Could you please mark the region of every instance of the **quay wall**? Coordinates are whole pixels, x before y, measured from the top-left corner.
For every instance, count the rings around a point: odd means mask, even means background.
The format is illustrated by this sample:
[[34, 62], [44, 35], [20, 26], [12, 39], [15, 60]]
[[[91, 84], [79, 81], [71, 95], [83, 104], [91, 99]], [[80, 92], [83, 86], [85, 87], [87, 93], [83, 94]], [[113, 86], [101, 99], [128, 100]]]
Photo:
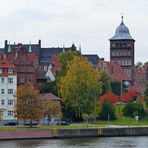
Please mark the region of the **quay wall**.
[[40, 130], [36, 130], [38, 129], [32, 130], [11, 130], [3, 131], [5, 130], [0, 130], [0, 140], [21, 139], [42, 139], [61, 138], [65, 138], [82, 137], [105, 137], [122, 136], [148, 136], [148, 127], [118, 127], [114, 128], [91, 128], [73, 129], [58, 129]]

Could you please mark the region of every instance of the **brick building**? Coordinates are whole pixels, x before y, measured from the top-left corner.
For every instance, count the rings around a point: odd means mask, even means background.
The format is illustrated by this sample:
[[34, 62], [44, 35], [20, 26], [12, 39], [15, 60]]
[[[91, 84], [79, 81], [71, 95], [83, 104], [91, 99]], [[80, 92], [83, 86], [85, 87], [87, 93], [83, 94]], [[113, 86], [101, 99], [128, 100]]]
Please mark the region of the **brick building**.
[[134, 55], [135, 57], [134, 50], [135, 50], [134, 45], [135, 41], [131, 36], [128, 27], [126, 26], [125, 25], [123, 21], [123, 16], [122, 19], [121, 23], [117, 28], [115, 34], [110, 40], [110, 60], [113, 61], [117, 61], [120, 65], [124, 71], [128, 76], [131, 83], [133, 86], [134, 66]]
[[[64, 46], [60, 48], [61, 47], [53, 48], [55, 47], [49, 48], [42, 48], [41, 45], [41, 40], [38, 41], [38, 44], [30, 44], [32, 43], [26, 44], [20, 44], [22, 43], [16, 44], [17, 43], [12, 44], [8, 43], [8, 42], [6, 39], [4, 48], [0, 48], [0, 53], [3, 54], [1, 55], [6, 54], [9, 60], [16, 68], [16, 69], [18, 76], [18, 84], [22, 84], [26, 82], [38, 83], [39, 85], [43, 83], [51, 80], [50, 73], [51, 75], [53, 74], [54, 75], [56, 70], [60, 68], [60, 63], [58, 57], [59, 54], [63, 52], [72, 51], [76, 51], [76, 48], [74, 44], [73, 43], [71, 47], [65, 48]], [[82, 56], [86, 57], [94, 66], [96, 66], [99, 60], [99, 58], [97, 55], [93, 55], [87, 54]], [[82, 53], [81, 52], [81, 47], [80, 47], [78, 52]]]

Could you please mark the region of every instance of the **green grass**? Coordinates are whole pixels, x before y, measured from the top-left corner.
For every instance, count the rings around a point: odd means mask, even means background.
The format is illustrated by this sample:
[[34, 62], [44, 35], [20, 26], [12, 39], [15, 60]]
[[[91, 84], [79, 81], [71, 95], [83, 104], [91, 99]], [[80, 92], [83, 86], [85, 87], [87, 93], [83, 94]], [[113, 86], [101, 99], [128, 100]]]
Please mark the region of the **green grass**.
[[[137, 121], [137, 122], [131, 118], [122, 116], [123, 117], [120, 117], [117, 119], [113, 121], [109, 121], [109, 123], [109, 124], [114, 125], [125, 126], [123, 125], [127, 126], [131, 126], [129, 125], [134, 126], [148, 126], [148, 120], [145, 119]], [[101, 125], [105, 125], [106, 124], [107, 126], [108, 122], [108, 121], [103, 121], [99, 120], [98, 119], [97, 124]]]
[[82, 124], [73, 124], [66, 126], [52, 126], [54, 125], [50, 126], [49, 125], [39, 126], [30, 127], [18, 126], [0, 126], [0, 130], [4, 130], [6, 131], [10, 130], [8, 131], [12, 130], [10, 131], [17, 130], [41, 130], [56, 129], [63, 129], [61, 128], [65, 129], [64, 128], [68, 129], [72, 129], [87, 128], [97, 128], [101, 126], [99, 125], [95, 124], [97, 125], [93, 125], [91, 124], [87, 125], [80, 123]]

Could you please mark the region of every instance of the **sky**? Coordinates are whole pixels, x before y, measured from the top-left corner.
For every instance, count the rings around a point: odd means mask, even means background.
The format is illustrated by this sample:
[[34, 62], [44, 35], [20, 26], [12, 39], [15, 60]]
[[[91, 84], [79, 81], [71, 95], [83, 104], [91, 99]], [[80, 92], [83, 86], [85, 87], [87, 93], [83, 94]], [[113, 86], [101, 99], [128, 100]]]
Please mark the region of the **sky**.
[[0, 0], [0, 47], [4, 47], [4, 41], [7, 40], [13, 43], [29, 43], [30, 40], [32, 44], [33, 43], [37, 43], [40, 38], [42, 41], [42, 47], [62, 47], [64, 43], [65, 47], [70, 47], [73, 43], [78, 47], [81, 43], [82, 53], [89, 54], [98, 54], [99, 57], [103, 57], [107, 60], [109, 60], [109, 40], [114, 34], [117, 27], [121, 22], [121, 13], [123, 13], [125, 25], [129, 28], [131, 36], [136, 40], [135, 45], [135, 63], [139, 61], [144, 62], [148, 61], [148, 0]]

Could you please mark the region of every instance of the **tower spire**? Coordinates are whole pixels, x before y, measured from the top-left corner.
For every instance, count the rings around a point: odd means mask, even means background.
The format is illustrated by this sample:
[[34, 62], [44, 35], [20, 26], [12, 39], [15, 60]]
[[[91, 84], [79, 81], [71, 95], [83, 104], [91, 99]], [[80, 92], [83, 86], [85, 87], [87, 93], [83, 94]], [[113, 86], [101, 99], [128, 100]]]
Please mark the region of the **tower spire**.
[[123, 13], [121, 13], [121, 22], [123, 25], [123, 20], [124, 18]]
[[31, 42], [30, 40], [29, 47], [29, 53], [33, 52], [32, 51]]
[[63, 43], [63, 54], [65, 51], [65, 45]]
[[79, 46], [79, 53], [81, 53], [81, 43]]
[[9, 40], [8, 51], [9, 52], [11, 52], [10, 42]]

